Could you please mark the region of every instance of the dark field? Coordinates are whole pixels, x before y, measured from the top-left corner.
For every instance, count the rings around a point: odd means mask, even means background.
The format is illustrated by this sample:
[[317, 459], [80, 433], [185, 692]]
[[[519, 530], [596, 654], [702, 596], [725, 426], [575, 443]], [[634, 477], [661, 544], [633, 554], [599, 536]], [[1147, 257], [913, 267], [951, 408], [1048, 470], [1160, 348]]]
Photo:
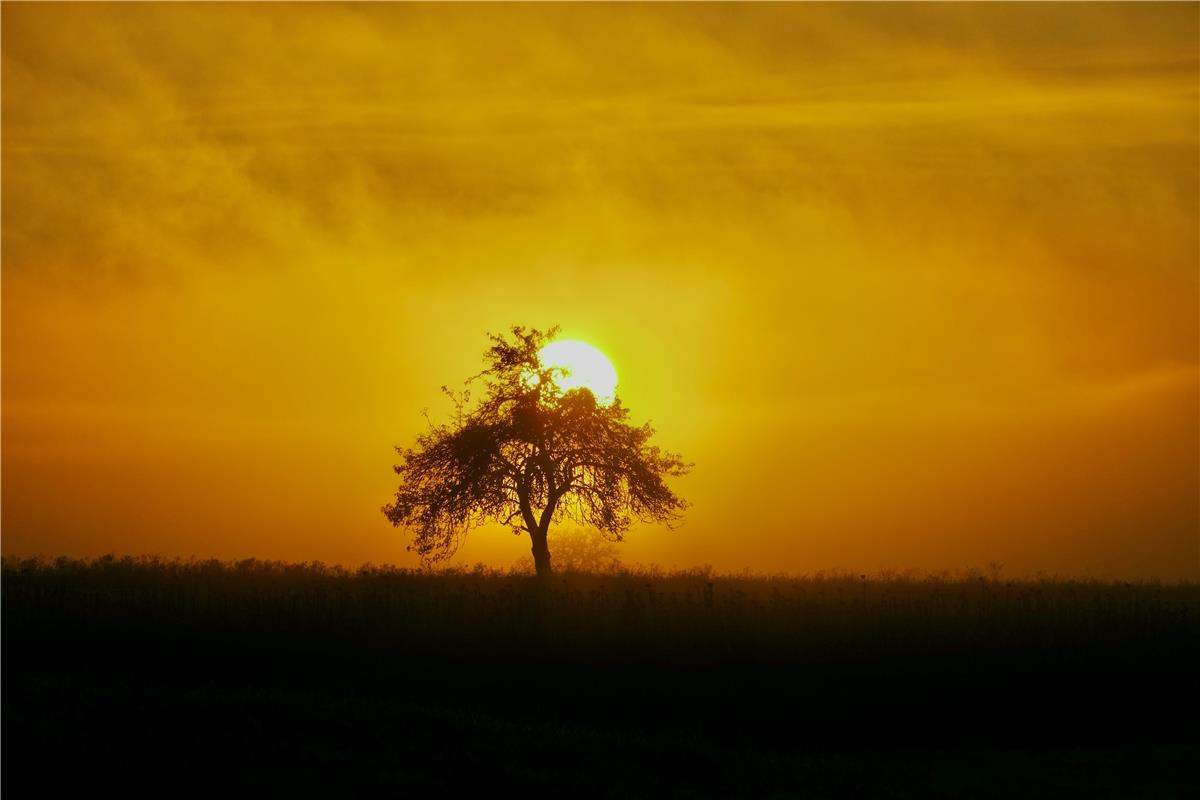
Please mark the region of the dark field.
[[8, 797], [53, 796], [77, 784], [153, 797], [210, 794], [374, 796], [557, 795], [572, 797], [1196, 797], [1200, 791], [1200, 586], [1182, 585], [859, 576], [780, 578], [638, 573], [561, 575], [544, 591], [529, 577], [480, 571], [428, 574], [382, 568], [345, 571], [310, 565], [101, 559], [95, 562], [3, 562], [3, 787]]

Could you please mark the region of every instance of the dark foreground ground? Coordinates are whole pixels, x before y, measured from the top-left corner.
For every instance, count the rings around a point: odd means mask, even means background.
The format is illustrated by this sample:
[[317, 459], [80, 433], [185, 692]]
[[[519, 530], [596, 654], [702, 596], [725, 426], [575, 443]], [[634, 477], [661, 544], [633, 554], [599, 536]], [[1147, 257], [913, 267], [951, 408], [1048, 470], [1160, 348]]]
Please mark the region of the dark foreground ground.
[[306, 565], [111, 561], [3, 563], [3, 789], [7, 797], [58, 796], [68, 788], [115, 789], [131, 796], [408, 796], [725, 797], [1023, 797], [1155, 798], [1200, 796], [1200, 586], [829, 577], [804, 580], [643, 574], [561, 576], [548, 591], [524, 577], [473, 572], [425, 575], [386, 569], [347, 572]]

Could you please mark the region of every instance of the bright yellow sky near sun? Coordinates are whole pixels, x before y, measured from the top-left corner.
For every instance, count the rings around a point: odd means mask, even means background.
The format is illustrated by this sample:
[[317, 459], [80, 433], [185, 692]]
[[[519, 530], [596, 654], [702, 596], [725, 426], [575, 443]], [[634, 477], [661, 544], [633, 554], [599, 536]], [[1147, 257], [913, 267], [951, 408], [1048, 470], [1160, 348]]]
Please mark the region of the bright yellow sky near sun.
[[[637, 528], [620, 550], [625, 562], [778, 571], [974, 568], [1001, 562], [1007, 572], [1174, 578], [1200, 575], [1198, 239], [1200, 6], [1193, 4], [706, 5], [3, 4], [3, 549], [6, 554], [156, 554], [414, 564], [379, 509], [393, 493], [393, 444], [409, 444], [431, 415], [447, 411], [438, 389], [479, 371], [488, 331], [555, 324], [609, 356], [634, 422], [653, 421], [657, 442], [697, 464], [676, 486], [693, 505], [681, 529]], [[501, 531], [476, 531], [457, 560], [507, 566], [528, 555], [528, 543]]]

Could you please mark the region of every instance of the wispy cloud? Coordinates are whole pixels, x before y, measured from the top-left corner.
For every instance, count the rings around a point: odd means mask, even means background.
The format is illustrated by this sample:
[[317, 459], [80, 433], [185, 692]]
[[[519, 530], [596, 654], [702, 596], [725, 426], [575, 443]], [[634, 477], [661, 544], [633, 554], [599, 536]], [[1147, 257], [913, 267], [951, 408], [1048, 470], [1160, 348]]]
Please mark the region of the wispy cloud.
[[[475, 371], [482, 334], [513, 322], [558, 323], [611, 351], [632, 407], [698, 460], [694, 547], [647, 533], [639, 558], [798, 568], [863, 557], [903, 566], [973, 560], [1065, 568], [1098, 564], [1137, 535], [1151, 552], [1174, 553], [1200, 522], [1197, 464], [1173, 443], [1196, 429], [1200, 183], [1200, 9], [1187, 5], [842, 5], [660, 6], [114, 5], [7, 4], [3, 8], [3, 291], [5, 548], [56, 550], [71, 547], [153, 549], [163, 526], [177, 525], [173, 550], [252, 554], [376, 561], [390, 534], [375, 510], [388, 490], [390, 445], [416, 431], [437, 387]], [[738, 476], [764, 462], [820, 495], [821, 512], [766, 511], [763, 541], [721, 549], [722, 534], [746, 502]], [[165, 470], [233, 498], [185, 524], [141, 485]], [[1040, 544], [1043, 481], [1064, 487], [1052, 524], [1093, 532], [1070, 551]], [[62, 474], [75, 463], [95, 464], [87, 494], [104, 513], [84, 514]], [[286, 460], [271, 461], [256, 430], [293, 441]], [[986, 470], [973, 474], [955, 442], [971, 442]], [[974, 499], [979, 505], [939, 516], [948, 496]], [[310, 516], [284, 506], [287, 496], [305, 496]], [[1073, 472], [1071, 479], [1029, 466], [1040, 461]], [[275, 506], [246, 511], [260, 488]], [[1088, 490], [1107, 496], [1099, 522]], [[847, 467], [828, 470], [811, 448]], [[973, 543], [946, 544], [969, 527]], [[909, 487], [899, 503], [887, 482]], [[1012, 527], [1031, 532], [1014, 546]]]

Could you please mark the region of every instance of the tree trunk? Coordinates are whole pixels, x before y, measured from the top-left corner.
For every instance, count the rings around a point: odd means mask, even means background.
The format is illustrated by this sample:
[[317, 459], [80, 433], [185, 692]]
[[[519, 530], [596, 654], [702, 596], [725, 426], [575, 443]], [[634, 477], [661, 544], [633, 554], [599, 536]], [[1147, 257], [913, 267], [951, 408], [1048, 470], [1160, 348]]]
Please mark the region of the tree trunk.
[[552, 574], [551, 560], [547, 540], [547, 531], [536, 529], [530, 532], [532, 543], [532, 552], [537, 576], [542, 579], [548, 579]]

